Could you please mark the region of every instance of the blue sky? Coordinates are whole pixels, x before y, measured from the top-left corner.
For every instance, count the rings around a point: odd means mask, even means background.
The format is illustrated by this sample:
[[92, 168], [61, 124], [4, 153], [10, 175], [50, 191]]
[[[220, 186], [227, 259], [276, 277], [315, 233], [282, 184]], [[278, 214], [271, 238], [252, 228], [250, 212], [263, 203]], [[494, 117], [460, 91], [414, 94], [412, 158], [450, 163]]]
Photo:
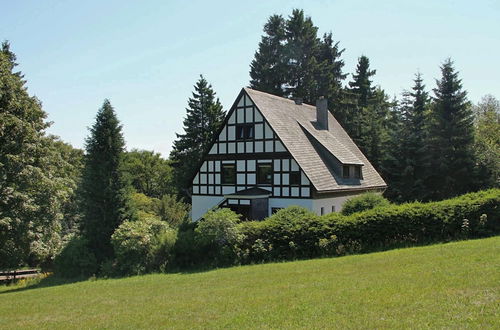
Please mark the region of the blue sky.
[[0, 0], [0, 7], [3, 13], [0, 22], [0, 39], [9, 40], [28, 83], [28, 90], [42, 101], [49, 120], [54, 122], [49, 132], [80, 148], [97, 111], [105, 98], [109, 98], [122, 122], [128, 149], [135, 148], [154, 150], [168, 156], [176, 132], [181, 132], [187, 100], [199, 75], [203, 74], [214, 87], [225, 109], [229, 108], [242, 86], [248, 85], [250, 64], [262, 33], [262, 27], [271, 14], [289, 15], [294, 7], [304, 9], [322, 33], [331, 31], [344, 49], [345, 72], [353, 73], [358, 56], [366, 54], [377, 73], [373, 80], [393, 96], [410, 87], [415, 71], [421, 71], [429, 90], [435, 86], [434, 79], [439, 77], [439, 66], [445, 58], [452, 57], [472, 101], [477, 103], [484, 94], [492, 94], [500, 99], [500, 1], [293, 1], [24, 1]]

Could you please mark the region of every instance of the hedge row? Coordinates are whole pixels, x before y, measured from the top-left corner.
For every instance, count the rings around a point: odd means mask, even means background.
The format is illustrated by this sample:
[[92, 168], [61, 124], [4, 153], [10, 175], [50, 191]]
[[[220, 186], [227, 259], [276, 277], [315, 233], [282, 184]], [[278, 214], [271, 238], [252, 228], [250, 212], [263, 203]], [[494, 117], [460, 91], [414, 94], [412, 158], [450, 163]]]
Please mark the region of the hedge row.
[[262, 222], [243, 222], [239, 226], [242, 239], [237, 242], [233, 248], [238, 259], [236, 263], [249, 263], [266, 261], [341, 255], [349, 253], [368, 252], [402, 246], [407, 246], [469, 238], [483, 237], [500, 233], [500, 189], [491, 189], [439, 202], [423, 203], [418, 202], [382, 207], [345, 216], [335, 213], [320, 217], [300, 207], [291, 207], [280, 211]]

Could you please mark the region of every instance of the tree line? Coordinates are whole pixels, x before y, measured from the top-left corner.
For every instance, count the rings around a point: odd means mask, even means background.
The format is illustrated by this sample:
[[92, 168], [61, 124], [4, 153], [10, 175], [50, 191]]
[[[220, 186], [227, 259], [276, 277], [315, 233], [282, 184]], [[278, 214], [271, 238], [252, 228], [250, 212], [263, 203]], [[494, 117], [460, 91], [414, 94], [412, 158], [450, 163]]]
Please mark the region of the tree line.
[[[49, 125], [39, 99], [28, 94], [23, 74], [16, 71], [16, 58], [8, 43], [3, 42], [0, 56], [0, 269], [13, 268], [26, 265], [51, 265], [64, 250], [67, 256], [60, 264], [87, 261], [98, 271], [120, 260], [129, 260], [127, 238], [140, 244], [145, 242], [139, 239], [148, 233], [159, 247], [170, 244], [173, 231], [187, 223], [189, 211], [189, 183], [193, 175], [225, 117], [225, 113], [211, 84], [202, 76], [196, 81], [192, 95], [188, 100], [182, 134], [178, 134], [168, 160], [153, 151], [141, 150], [126, 151], [121, 126], [111, 102], [106, 100], [98, 111], [82, 151], [45, 132]], [[344, 72], [343, 50], [330, 32], [318, 38], [318, 29], [302, 10], [294, 10], [288, 18], [273, 14], [264, 27], [264, 34], [250, 66], [250, 87], [288, 98], [301, 98], [312, 105], [320, 95], [330, 99], [330, 110], [390, 185], [385, 194], [391, 201], [437, 200], [480, 189], [499, 186], [500, 160], [500, 104], [493, 96], [486, 96], [478, 105], [472, 105], [451, 60], [446, 60], [441, 67], [441, 76], [431, 94], [425, 85], [421, 74], [416, 74], [412, 87], [398, 98], [390, 99], [384, 90], [373, 81], [376, 74], [367, 56], [360, 56], [355, 72], [350, 75]], [[151, 257], [151, 263], [159, 263], [157, 257]]]

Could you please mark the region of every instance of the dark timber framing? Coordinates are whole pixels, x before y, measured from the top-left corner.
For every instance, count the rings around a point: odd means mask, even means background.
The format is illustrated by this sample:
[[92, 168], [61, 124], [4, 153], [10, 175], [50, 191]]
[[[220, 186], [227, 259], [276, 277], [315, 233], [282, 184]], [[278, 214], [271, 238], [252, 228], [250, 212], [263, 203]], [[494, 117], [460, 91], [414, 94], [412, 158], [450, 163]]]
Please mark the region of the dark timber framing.
[[[273, 198], [311, 198], [313, 193], [313, 187], [306, 175], [300, 168], [260, 111], [251, 101], [247, 93], [243, 89], [235, 101], [213, 141], [209, 152], [205, 154], [196, 174], [193, 178], [192, 195], [211, 196], [221, 196], [257, 186], [268, 190]], [[257, 184], [257, 163], [270, 163], [272, 171], [271, 184]], [[222, 184], [222, 164], [234, 164], [236, 171], [236, 184]], [[247, 139], [237, 139], [236, 130], [237, 125], [253, 125], [253, 138]], [[292, 185], [290, 181], [290, 174], [300, 172], [299, 184]], [[230, 120], [234, 113], [234, 120]], [[240, 105], [243, 98], [243, 106]]]

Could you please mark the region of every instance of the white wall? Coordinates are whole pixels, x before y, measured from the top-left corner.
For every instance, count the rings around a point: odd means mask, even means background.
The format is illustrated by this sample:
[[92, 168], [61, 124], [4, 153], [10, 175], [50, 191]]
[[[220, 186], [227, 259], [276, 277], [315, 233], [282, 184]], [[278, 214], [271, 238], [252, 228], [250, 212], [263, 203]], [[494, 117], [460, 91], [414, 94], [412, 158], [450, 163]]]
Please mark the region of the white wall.
[[209, 210], [214, 207], [221, 202], [225, 198], [222, 196], [205, 196], [193, 195], [192, 198], [192, 213], [191, 211], [193, 221], [197, 221], [201, 217]]
[[269, 213], [267, 214], [271, 215], [271, 212], [272, 208], [286, 208], [286, 207], [294, 205], [301, 206], [310, 210], [312, 210], [313, 206], [313, 200], [311, 199], [301, 199], [295, 198], [291, 199], [281, 198], [270, 198], [269, 201]]
[[[345, 196], [340, 196], [328, 198], [315, 199], [313, 200], [313, 204], [312, 211], [319, 215], [321, 215], [321, 207], [325, 208], [324, 209], [324, 214], [327, 214], [332, 212], [332, 206], [336, 207], [335, 208], [335, 212], [340, 212], [345, 201], [346, 201], [351, 198], [358, 196], [359, 195], [347, 195]], [[360, 194], [362, 193], [361, 191]]]

